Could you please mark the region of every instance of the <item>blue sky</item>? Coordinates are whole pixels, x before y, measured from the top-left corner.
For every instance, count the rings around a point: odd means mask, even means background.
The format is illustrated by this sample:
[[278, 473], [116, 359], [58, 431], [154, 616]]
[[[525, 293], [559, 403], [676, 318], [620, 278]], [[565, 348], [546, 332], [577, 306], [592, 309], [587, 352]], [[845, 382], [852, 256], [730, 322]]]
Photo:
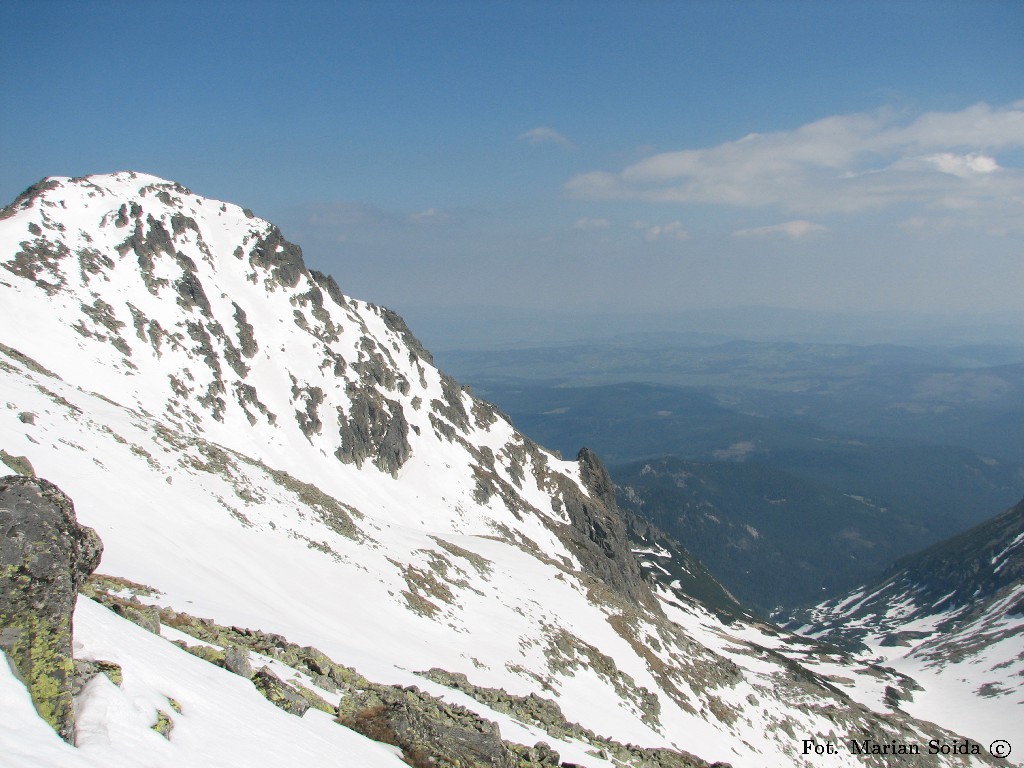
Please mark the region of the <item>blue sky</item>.
[[4, 2], [0, 4], [0, 197], [6, 201], [42, 177], [137, 169], [179, 181], [199, 193], [249, 206], [303, 246], [309, 264], [334, 274], [345, 292], [408, 312], [471, 304], [576, 312], [668, 311], [754, 305], [860, 312], [904, 311], [964, 313], [1024, 309], [1024, 2], [409, 2]]

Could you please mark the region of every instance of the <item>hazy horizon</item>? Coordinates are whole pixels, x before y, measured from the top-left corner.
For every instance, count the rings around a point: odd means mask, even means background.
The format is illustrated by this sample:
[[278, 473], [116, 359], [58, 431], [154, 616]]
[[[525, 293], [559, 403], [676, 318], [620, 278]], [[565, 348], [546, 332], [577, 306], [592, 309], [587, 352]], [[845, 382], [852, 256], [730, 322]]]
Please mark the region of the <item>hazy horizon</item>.
[[881, 344], [933, 346], [945, 347], [978, 344], [1024, 347], [1024, 312], [1002, 312], [950, 315], [898, 312], [832, 312], [761, 306], [733, 307], [710, 307], [674, 312], [570, 312], [525, 310], [518, 307], [481, 305], [414, 305], [388, 307], [401, 314], [420, 341], [432, 352], [467, 350], [499, 350], [523, 347], [625, 342], [634, 337], [651, 340], [660, 337], [696, 346], [739, 341], [870, 345]]
[[415, 316], [458, 315], [466, 305], [513, 308], [512, 319], [543, 315], [577, 317], [713, 312], [714, 307], [769, 307], [864, 316], [889, 313], [961, 316], [1024, 311], [1024, 45], [1024, 5], [1018, 2], [782, 3], [727, 2], [353, 2], [180, 4], [11, 0], [0, 5], [3, 118], [0, 122], [0, 200], [6, 203], [39, 178], [135, 170], [178, 181], [199, 194], [240, 204], [280, 226], [286, 237], [302, 246], [309, 266], [333, 274], [345, 293]]

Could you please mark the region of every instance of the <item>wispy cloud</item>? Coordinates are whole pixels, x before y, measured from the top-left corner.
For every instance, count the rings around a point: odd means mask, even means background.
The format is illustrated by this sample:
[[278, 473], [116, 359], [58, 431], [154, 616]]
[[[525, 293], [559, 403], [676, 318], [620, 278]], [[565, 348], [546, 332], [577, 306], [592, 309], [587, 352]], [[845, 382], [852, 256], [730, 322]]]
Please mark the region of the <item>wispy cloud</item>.
[[737, 237], [746, 238], [762, 238], [785, 237], [795, 240], [805, 238], [824, 233], [829, 231], [827, 227], [805, 220], [794, 220], [777, 224], [735, 231], [733, 234]]
[[433, 225], [446, 224], [451, 222], [451, 215], [432, 207], [413, 214], [408, 217], [410, 222], [417, 225]]
[[353, 201], [322, 201], [308, 203], [295, 210], [296, 220], [303, 233], [330, 233], [331, 237], [340, 242], [356, 236], [376, 236], [385, 232], [397, 233], [406, 230], [420, 230], [424, 227], [434, 227], [458, 222], [449, 212], [433, 207], [412, 213], [383, 209], [371, 204]]
[[691, 234], [685, 229], [680, 221], [675, 221], [665, 224], [653, 224], [643, 221], [633, 221], [633, 227], [643, 232], [644, 241], [653, 242], [663, 239], [669, 240], [688, 240]]
[[521, 133], [518, 138], [520, 141], [524, 141], [530, 144], [545, 144], [543, 143], [555, 144], [566, 149], [574, 149], [575, 145], [570, 140], [560, 133], [552, 128], [540, 126]]
[[930, 112], [908, 122], [890, 110], [828, 117], [790, 131], [750, 135], [712, 147], [660, 153], [630, 165], [617, 172], [595, 171], [575, 176], [565, 184], [565, 193], [574, 198], [637, 200], [656, 202], [714, 204], [751, 207], [772, 206], [802, 214], [849, 213], [907, 203], [949, 208], [978, 202], [1004, 208], [1010, 201], [1024, 207], [1024, 169], [1001, 167], [995, 156], [997, 152], [1024, 147], [1024, 104], [1023, 100], [998, 109], [982, 103], [957, 112]]

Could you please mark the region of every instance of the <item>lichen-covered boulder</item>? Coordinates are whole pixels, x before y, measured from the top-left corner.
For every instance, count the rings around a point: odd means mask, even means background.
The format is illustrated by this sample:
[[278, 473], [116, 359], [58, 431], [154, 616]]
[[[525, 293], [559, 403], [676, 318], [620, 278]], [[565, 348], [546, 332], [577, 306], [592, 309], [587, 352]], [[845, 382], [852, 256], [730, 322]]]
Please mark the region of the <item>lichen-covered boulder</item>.
[[160, 635], [160, 621], [159, 610], [154, 607], [137, 603], [135, 604], [115, 604], [112, 610], [118, 615], [131, 621], [137, 625], [156, 635]]
[[26, 685], [39, 714], [70, 744], [74, 739], [74, 719], [72, 695], [75, 673], [72, 651], [72, 618], [78, 591], [85, 579], [98, 566], [103, 544], [93, 529], [78, 524], [71, 499], [55, 485], [43, 479], [20, 476], [0, 477], [0, 647], [7, 656], [14, 671]]
[[[372, 690], [356, 692], [340, 701], [338, 722], [372, 739], [402, 748], [404, 761], [416, 768], [516, 768], [523, 763], [501, 736], [497, 725], [458, 705], [446, 703], [413, 687], [373, 686]], [[545, 764], [526, 760], [525, 765], [533, 766]]]
[[261, 694], [276, 706], [287, 712], [301, 717], [310, 707], [309, 703], [295, 688], [281, 680], [268, 666], [263, 666], [252, 675], [252, 681]]

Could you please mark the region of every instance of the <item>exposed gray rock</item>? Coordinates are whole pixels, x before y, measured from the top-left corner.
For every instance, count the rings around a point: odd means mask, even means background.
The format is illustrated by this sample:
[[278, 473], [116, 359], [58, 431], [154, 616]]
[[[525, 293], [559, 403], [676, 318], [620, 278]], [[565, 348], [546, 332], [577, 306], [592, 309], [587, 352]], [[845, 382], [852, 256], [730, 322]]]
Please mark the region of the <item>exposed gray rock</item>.
[[29, 370], [54, 379], [61, 380], [59, 376], [42, 365], [35, 360], [19, 350], [10, 347], [0, 342], [0, 352], [12, 360], [23, 366]]
[[397, 746], [402, 749], [404, 761], [417, 768], [518, 768], [519, 763], [516, 755], [502, 739], [497, 725], [458, 705], [447, 704], [412, 687], [405, 688], [377, 686], [372, 690], [359, 692], [343, 699], [339, 707], [339, 722], [372, 739]]
[[[175, 642], [191, 653], [223, 668], [228, 654], [234, 649], [244, 653], [246, 649], [270, 657], [309, 677], [321, 688], [343, 694], [338, 707], [333, 707], [307, 687], [285, 683], [266, 667], [256, 673], [253, 680], [262, 693], [281, 708], [298, 713], [304, 704], [337, 716], [339, 722], [371, 738], [401, 747], [405, 761], [416, 768], [572, 768], [572, 764], [560, 762], [559, 754], [543, 741], [530, 747], [502, 740], [497, 725], [462, 707], [448, 703], [416, 688], [384, 685], [371, 682], [353, 669], [337, 663], [316, 647], [298, 645], [277, 634], [246, 628], [227, 626], [162, 607], [161, 620], [202, 641], [219, 645], [224, 649]], [[533, 695], [516, 697], [503, 690], [471, 685], [465, 675], [434, 668], [419, 675], [465, 693], [490, 708], [542, 728], [555, 741], [570, 737], [591, 744], [606, 760], [610, 756], [631, 768], [709, 768], [706, 762], [684, 751], [646, 748], [618, 743], [566, 720], [556, 702]], [[124, 590], [152, 596], [143, 586], [111, 577], [92, 577], [86, 592], [109, 607], [133, 603]]]
[[247, 679], [252, 679], [254, 672], [250, 662], [248, 653], [245, 649], [235, 645], [231, 645], [225, 649], [223, 663], [224, 668], [234, 673]]
[[292, 377], [293, 383], [291, 393], [294, 402], [304, 404], [303, 410], [296, 409], [295, 418], [303, 434], [309, 439], [315, 434], [320, 434], [324, 425], [318, 413], [319, 406], [325, 401], [325, 393], [320, 387], [312, 386], [299, 387], [296, 379]]
[[[212, 309], [201, 282], [197, 274], [196, 264], [190, 258], [179, 252], [173, 252], [174, 257], [182, 272], [180, 278], [174, 282], [174, 287], [178, 294], [178, 304], [187, 311], [197, 309], [206, 317], [212, 317]], [[162, 224], [150, 218], [152, 227], [165, 234]], [[168, 237], [165, 247], [169, 249], [174, 249]], [[161, 244], [163, 240], [161, 236]]]
[[123, 681], [123, 675], [121, 666], [114, 662], [104, 660], [74, 659], [74, 675], [72, 687], [72, 695], [77, 695], [88, 682], [99, 674], [105, 675], [113, 684], [120, 687]]
[[211, 646], [201, 645], [191, 645], [179, 640], [174, 640], [174, 644], [191, 654], [212, 664], [223, 667], [224, 665], [224, 652]]
[[310, 707], [309, 703], [295, 688], [281, 680], [269, 667], [263, 666], [252, 675], [252, 681], [261, 694], [276, 706], [291, 714], [302, 716]]
[[344, 307], [348, 305], [347, 299], [341, 291], [335, 279], [330, 275], [311, 269], [308, 274], [322, 289], [326, 290], [331, 299], [340, 306]]
[[[567, 721], [557, 703], [531, 693], [527, 696], [515, 696], [503, 690], [472, 685], [464, 674], [434, 668], [425, 672], [418, 672], [420, 676], [462, 692], [493, 709], [541, 728], [556, 740], [571, 738], [590, 744], [607, 760], [609, 755], [616, 758], [617, 764], [650, 768], [708, 768], [707, 762], [689, 753], [677, 750], [644, 748], [633, 745], [626, 745], [601, 736], [578, 724]], [[529, 765], [559, 765], [566, 768], [572, 764], [558, 762], [558, 754], [543, 742], [529, 748], [517, 748], [521, 759], [534, 760]], [[716, 763], [711, 768], [728, 768], [726, 763]]]
[[447, 420], [461, 431], [466, 432], [469, 427], [469, 417], [462, 400], [462, 391], [457, 382], [447, 374], [441, 373], [441, 383], [444, 400], [433, 399], [431, 403], [432, 410]]
[[160, 635], [160, 621], [159, 610], [153, 606], [149, 606], [138, 603], [131, 603], [127, 604], [120, 604], [113, 606], [114, 612], [152, 633]]
[[29, 187], [16, 198], [11, 204], [0, 209], [0, 220], [4, 220], [13, 216], [20, 211], [33, 207], [36, 200], [46, 192], [60, 186], [59, 180], [47, 177]]
[[639, 565], [631, 549], [624, 523], [616, 505], [613, 484], [607, 471], [593, 451], [583, 447], [577, 457], [583, 483], [590, 496], [583, 495], [575, 484], [556, 474], [570, 521], [569, 529], [560, 531], [560, 535], [569, 545], [587, 573], [600, 579], [613, 589], [634, 602], [640, 602], [657, 611], [657, 603], [643, 579]]
[[306, 646], [298, 649], [300, 667], [302, 667], [311, 674], [320, 676], [329, 677], [335, 669], [337, 665], [325, 654], [317, 648], [310, 646]]
[[168, 740], [169, 740], [174, 727], [174, 722], [172, 717], [165, 711], [157, 709], [157, 720], [150, 728]]
[[[161, 287], [169, 285], [167, 278], [159, 278], [154, 275], [155, 261], [162, 254], [174, 258], [175, 252], [170, 235], [159, 221], [149, 215], [147, 223], [149, 229], [144, 229], [141, 206], [132, 201], [130, 208], [130, 216], [136, 221], [132, 233], [118, 247], [119, 254], [124, 255], [131, 251], [135, 253], [143, 280], [150, 293], [156, 295]], [[186, 286], [185, 295], [189, 294]]]
[[30, 477], [35, 477], [35, 472], [33, 466], [26, 456], [15, 456], [8, 453], [4, 450], [0, 448], [0, 463], [4, 464], [11, 470], [23, 476]]
[[696, 599], [727, 622], [739, 616], [751, 616], [750, 612], [716, 579], [705, 565], [677, 541], [666, 534], [649, 521], [627, 508], [619, 508], [632, 546], [641, 552], [635, 555], [640, 563], [645, 580], [674, 594], [682, 601]]
[[346, 414], [339, 409], [338, 415], [340, 426], [341, 446], [334, 454], [345, 463], [355, 463], [358, 467], [366, 458], [371, 458], [374, 464], [383, 471], [394, 473], [403, 465], [411, 453], [411, 447], [408, 441], [409, 426], [400, 403], [383, 397], [379, 393], [351, 384], [348, 390], [351, 401], [351, 410]]
[[414, 355], [432, 366], [434, 362], [431, 354], [411, 331], [403, 318], [392, 310], [381, 307], [380, 312], [381, 316], [387, 327], [401, 337], [406, 345]]
[[78, 524], [72, 501], [56, 486], [46, 480], [19, 476], [0, 477], [0, 645], [16, 673], [25, 683], [39, 714], [68, 742], [74, 741], [74, 716], [72, 694], [75, 672], [72, 650], [72, 618], [78, 591], [87, 577], [98, 566], [103, 544], [93, 529]]
[[274, 280], [285, 287], [292, 288], [296, 286], [302, 274], [306, 273], [301, 248], [285, 239], [277, 227], [273, 227], [255, 243], [250, 253], [249, 261], [251, 265], [270, 271]]
[[234, 309], [234, 319], [237, 327], [239, 344], [242, 356], [248, 359], [253, 357], [259, 348], [258, 344], [255, 338], [255, 332], [254, 328], [248, 321], [245, 311], [236, 303], [232, 302]]
[[54, 242], [44, 237], [38, 237], [33, 240], [20, 242], [21, 249], [13, 258], [4, 262], [2, 266], [11, 273], [32, 281], [49, 295], [53, 295], [62, 289], [67, 281], [60, 263], [64, 259], [71, 256], [71, 252], [62, 241]]
[[212, 338], [206, 326], [200, 321], [188, 321], [186, 325], [189, 337], [197, 344], [191, 351], [193, 357], [203, 359], [213, 374], [213, 378], [207, 387], [207, 391], [197, 399], [199, 403], [210, 410], [212, 415], [219, 421], [223, 421], [223, 415], [226, 409], [226, 404], [222, 396], [226, 391], [223, 376], [223, 370], [218, 356], [212, 345]]
[[[190, 230], [201, 240], [201, 233], [197, 224], [193, 218], [179, 212], [172, 214], [170, 221], [172, 227], [172, 231], [175, 236], [181, 235]], [[168, 206], [172, 205], [170, 196], [162, 192], [157, 195], [163, 203]]]

